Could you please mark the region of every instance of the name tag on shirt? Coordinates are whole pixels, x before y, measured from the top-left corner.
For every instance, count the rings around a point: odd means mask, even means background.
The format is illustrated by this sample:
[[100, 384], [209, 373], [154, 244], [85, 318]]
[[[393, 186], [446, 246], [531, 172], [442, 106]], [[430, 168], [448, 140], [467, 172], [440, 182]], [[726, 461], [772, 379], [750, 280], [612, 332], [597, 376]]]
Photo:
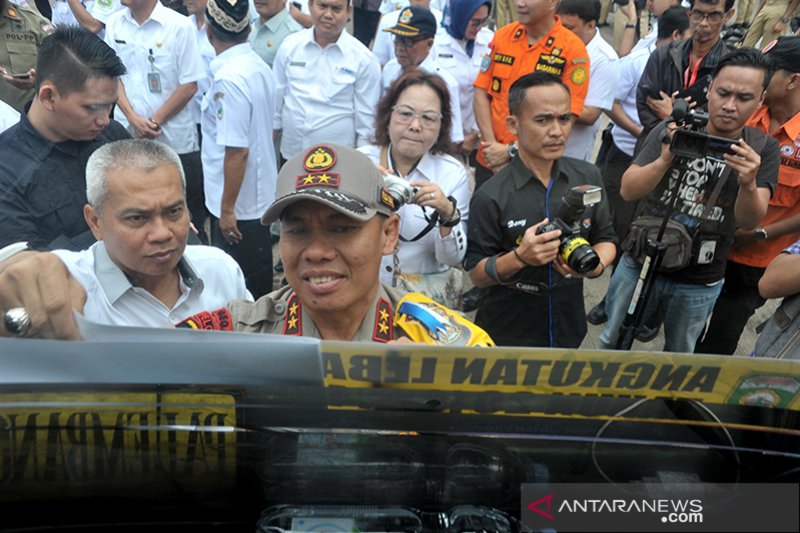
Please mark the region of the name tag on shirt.
[[125, 40], [115, 39], [115, 43], [122, 44], [127, 44]]
[[300, 62], [292, 61], [291, 63], [290, 61], [290, 66], [295, 66], [302, 67], [306, 66], [306, 62]]
[[162, 88], [160, 78], [160, 74], [156, 72], [149, 72], [147, 75], [148, 85], [150, 92], [155, 93], [162, 93]]

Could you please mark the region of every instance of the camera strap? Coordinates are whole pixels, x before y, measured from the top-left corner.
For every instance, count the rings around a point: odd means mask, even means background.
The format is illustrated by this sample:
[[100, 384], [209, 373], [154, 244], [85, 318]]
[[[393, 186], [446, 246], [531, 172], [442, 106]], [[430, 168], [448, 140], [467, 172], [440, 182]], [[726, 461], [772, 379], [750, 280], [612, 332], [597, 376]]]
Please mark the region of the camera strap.
[[[419, 206], [423, 213], [424, 217], [427, 222], [427, 226], [420, 231], [416, 236], [410, 239], [406, 239], [400, 233], [399, 238], [401, 242], [414, 242], [422, 238], [434, 228], [438, 222], [439, 216], [438, 211], [434, 210], [433, 215], [429, 216], [425, 209], [421, 206]], [[388, 146], [382, 146], [380, 150], [380, 163], [384, 168], [396, 171], [391, 163], [390, 145]], [[408, 174], [414, 171], [419, 162], [419, 159], [411, 168]]]

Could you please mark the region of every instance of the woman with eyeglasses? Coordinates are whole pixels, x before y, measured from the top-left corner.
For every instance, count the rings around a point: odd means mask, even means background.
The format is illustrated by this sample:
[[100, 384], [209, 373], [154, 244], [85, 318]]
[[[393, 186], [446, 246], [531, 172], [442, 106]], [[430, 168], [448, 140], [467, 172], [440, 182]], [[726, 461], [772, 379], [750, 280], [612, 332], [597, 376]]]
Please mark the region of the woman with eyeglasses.
[[434, 46], [438, 64], [452, 75], [459, 85], [460, 105], [464, 138], [461, 148], [462, 153], [467, 154], [471, 153], [478, 147], [479, 135], [473, 108], [474, 92], [473, 84], [479, 72], [483, 58], [491, 52], [489, 46], [494, 35], [493, 31], [487, 28], [490, 18], [491, 1], [483, 0], [450, 0], [448, 7], [448, 23], [445, 27], [446, 35], [437, 36]]
[[459, 266], [466, 252], [467, 221], [469, 204], [469, 193], [465, 168], [458, 160], [448, 154], [452, 113], [446, 85], [439, 76], [415, 69], [401, 76], [390, 86], [378, 105], [376, 112], [375, 144], [358, 148], [388, 174], [395, 176], [414, 189], [398, 212], [401, 219], [400, 243], [394, 257], [385, 257], [381, 267], [381, 282], [422, 292], [450, 307], [458, 307], [461, 296], [460, 271], [452, 268]]

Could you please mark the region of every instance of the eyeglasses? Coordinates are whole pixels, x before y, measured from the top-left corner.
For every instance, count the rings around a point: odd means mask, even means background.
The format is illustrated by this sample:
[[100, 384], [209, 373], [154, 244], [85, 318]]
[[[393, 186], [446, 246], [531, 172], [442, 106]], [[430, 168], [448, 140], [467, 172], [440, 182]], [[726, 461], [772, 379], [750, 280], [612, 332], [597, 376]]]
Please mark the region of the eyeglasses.
[[405, 48], [411, 48], [419, 42], [431, 38], [429, 37], [418, 37], [416, 38], [400, 36], [395, 36], [394, 39], [395, 44], [399, 45]]
[[709, 23], [718, 23], [722, 21], [725, 14], [724, 12], [713, 12], [709, 13], [701, 11], [691, 10], [689, 14], [690, 19], [694, 22], [700, 22], [707, 18]]
[[490, 19], [489, 17], [485, 17], [487, 18], [479, 19], [471, 19], [469, 20], [469, 24], [474, 27], [478, 27], [479, 28], [487, 25]]
[[429, 111], [425, 111], [417, 113], [412, 107], [402, 106], [393, 106], [392, 109], [397, 123], [403, 125], [411, 123], [417, 117], [422, 127], [428, 129], [432, 129], [438, 126], [442, 118], [442, 114], [437, 112]]

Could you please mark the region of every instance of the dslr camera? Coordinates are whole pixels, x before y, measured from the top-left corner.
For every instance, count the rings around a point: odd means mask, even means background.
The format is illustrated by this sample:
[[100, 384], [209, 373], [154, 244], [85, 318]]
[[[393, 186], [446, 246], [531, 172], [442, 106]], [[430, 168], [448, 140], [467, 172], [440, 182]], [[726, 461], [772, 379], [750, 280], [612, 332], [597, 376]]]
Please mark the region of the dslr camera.
[[738, 143], [738, 139], [727, 138], [710, 135], [702, 131], [708, 123], [709, 115], [699, 110], [689, 110], [686, 101], [678, 99], [675, 103], [669, 121], [676, 123], [679, 127], [675, 132], [670, 143], [670, 151], [677, 156], [692, 159], [707, 157], [720, 161], [724, 161], [724, 154], [735, 154], [731, 146]]
[[561, 229], [559, 256], [574, 270], [582, 275], [592, 272], [601, 261], [589, 243], [580, 233], [581, 227], [579, 221], [587, 207], [598, 204], [602, 198], [602, 187], [590, 185], [581, 185], [571, 188], [562, 198], [562, 202], [556, 218], [550, 223], [538, 227], [537, 234]]
[[398, 209], [410, 201], [415, 195], [418, 189], [417, 187], [412, 186], [405, 180], [399, 177], [392, 175], [384, 175], [384, 188], [388, 194], [392, 196], [396, 203], [396, 209]]

